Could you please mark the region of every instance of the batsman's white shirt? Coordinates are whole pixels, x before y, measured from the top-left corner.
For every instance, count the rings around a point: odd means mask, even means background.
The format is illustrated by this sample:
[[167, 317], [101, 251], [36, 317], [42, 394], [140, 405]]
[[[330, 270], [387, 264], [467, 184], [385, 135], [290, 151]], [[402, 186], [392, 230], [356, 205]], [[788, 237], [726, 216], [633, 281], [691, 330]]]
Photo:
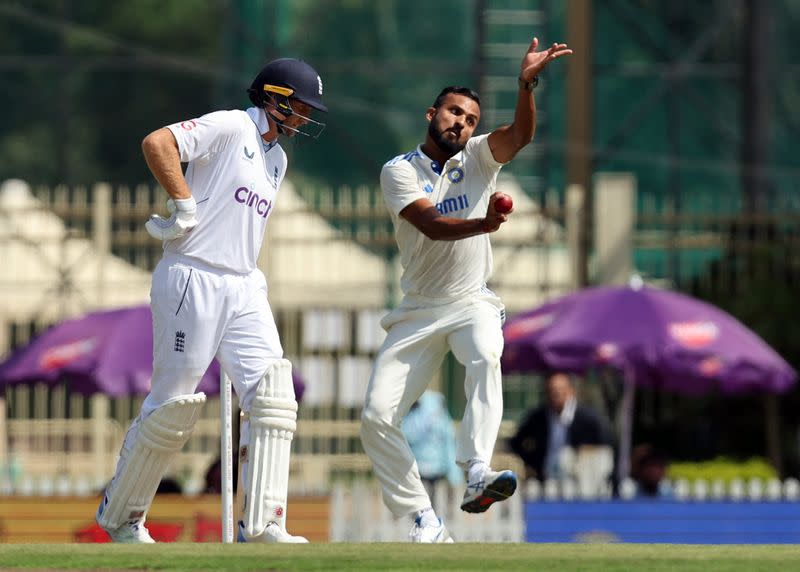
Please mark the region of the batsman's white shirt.
[[430, 200], [443, 216], [464, 219], [485, 217], [488, 206], [488, 200], [495, 188], [497, 175], [502, 165], [493, 158], [486, 134], [469, 139], [464, 149], [440, 165], [425, 155], [420, 146], [416, 150], [394, 158], [384, 165], [380, 179], [384, 197], [392, 216], [404, 271], [401, 281], [401, 288], [404, 293], [438, 299], [459, 297], [464, 294], [476, 292], [486, 283], [492, 272], [492, 256], [488, 233], [453, 241], [435, 241], [428, 238], [398, 214], [414, 201], [424, 198]]
[[268, 220], [287, 166], [286, 154], [279, 145], [266, 145], [260, 135], [270, 129], [263, 110], [251, 108], [246, 111], [219, 111], [168, 126], [176, 138], [182, 162], [189, 162], [185, 177], [198, 205], [198, 225], [183, 237], [164, 243], [164, 255], [154, 271], [151, 292], [154, 333], [154, 368], [150, 392], [143, 406], [145, 415], [174, 396], [194, 393], [204, 373], [215, 356], [230, 377], [243, 409], [248, 410], [253, 391], [272, 360], [282, 358], [283, 352], [268, 300], [266, 279], [256, 265]]
[[[122, 454], [112, 483], [125, 484], [108, 488], [103, 507], [113, 507], [113, 513], [143, 520], [170, 455], [168, 434], [157, 438], [159, 453], [153, 453], [153, 439], [140, 439], [140, 428], [147, 427], [147, 416], [171, 401], [196, 392], [202, 377], [215, 356], [231, 379], [243, 411], [249, 412], [259, 383], [273, 361], [282, 358], [283, 352], [268, 300], [266, 278], [256, 265], [268, 218], [286, 169], [286, 156], [278, 144], [267, 146], [260, 135], [270, 129], [264, 111], [253, 108], [245, 111], [219, 111], [168, 126], [175, 137], [182, 162], [189, 162], [185, 177], [197, 204], [197, 225], [183, 237], [164, 243], [164, 255], [154, 270], [150, 295], [153, 321], [153, 372], [150, 391], [125, 438]], [[170, 420], [163, 418], [150, 427], [174, 433]], [[239, 445], [246, 451], [250, 433], [243, 422]], [[262, 484], [265, 494], [275, 494], [275, 482]], [[269, 466], [272, 475], [279, 475], [282, 467]], [[263, 500], [250, 498], [250, 505]], [[284, 465], [288, 475], [288, 455]]]
[[265, 151], [261, 133], [268, 130], [263, 110], [251, 108], [246, 111], [239, 110], [219, 111], [168, 126], [178, 142], [181, 162], [189, 162], [185, 177], [197, 204], [197, 227], [183, 237], [165, 242], [164, 251], [177, 253], [201, 260], [213, 266], [242, 273], [254, 270], [265, 232], [267, 222], [287, 167], [286, 154], [278, 143]]

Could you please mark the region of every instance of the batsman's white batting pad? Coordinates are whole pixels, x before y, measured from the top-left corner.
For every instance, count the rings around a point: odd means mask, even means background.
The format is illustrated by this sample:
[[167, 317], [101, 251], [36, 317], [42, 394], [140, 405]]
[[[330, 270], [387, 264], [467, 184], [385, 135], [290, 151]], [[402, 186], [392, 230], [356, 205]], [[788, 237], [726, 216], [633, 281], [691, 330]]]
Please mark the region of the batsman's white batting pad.
[[98, 513], [97, 522], [104, 528], [110, 530], [118, 528], [127, 522], [142, 521], [149, 508], [159, 484], [173, 456], [180, 451], [192, 433], [200, 412], [206, 400], [204, 393], [174, 397], [139, 422], [131, 444], [127, 438], [122, 449], [116, 475], [107, 489], [103, 503]]
[[245, 476], [244, 533], [247, 538], [254, 538], [262, 534], [270, 522], [276, 522], [285, 532], [286, 509], [291, 442], [296, 428], [297, 404], [295, 399], [291, 371], [291, 363], [286, 360], [278, 360], [273, 363], [259, 383], [249, 413], [249, 442]]

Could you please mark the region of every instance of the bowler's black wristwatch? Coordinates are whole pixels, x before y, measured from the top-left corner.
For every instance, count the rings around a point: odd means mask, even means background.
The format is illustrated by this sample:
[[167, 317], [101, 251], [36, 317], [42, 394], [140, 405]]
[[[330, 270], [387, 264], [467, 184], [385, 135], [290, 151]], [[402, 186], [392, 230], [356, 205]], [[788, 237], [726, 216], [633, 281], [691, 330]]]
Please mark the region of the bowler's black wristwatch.
[[533, 77], [531, 81], [526, 81], [519, 77], [518, 80], [519, 87], [528, 91], [532, 91], [538, 85], [539, 81], [538, 75]]

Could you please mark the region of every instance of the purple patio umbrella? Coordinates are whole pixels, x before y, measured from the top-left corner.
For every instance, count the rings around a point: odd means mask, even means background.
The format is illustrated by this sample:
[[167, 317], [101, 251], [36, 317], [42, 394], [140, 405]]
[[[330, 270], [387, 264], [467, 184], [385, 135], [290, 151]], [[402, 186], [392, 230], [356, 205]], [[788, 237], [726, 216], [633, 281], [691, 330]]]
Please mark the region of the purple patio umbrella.
[[[153, 339], [151, 310], [145, 305], [90, 313], [84, 316], [57, 324], [35, 338], [30, 344], [15, 351], [0, 367], [0, 386], [43, 382], [52, 386], [66, 380], [71, 391], [87, 395], [101, 393], [113, 397], [148, 393], [152, 374], [152, 353]], [[197, 390], [211, 395], [219, 394], [220, 365], [215, 359], [204, 375]], [[295, 392], [299, 402], [305, 386], [299, 376], [293, 373]]]
[[505, 348], [502, 360], [503, 372], [540, 372], [551, 370], [584, 373], [595, 368], [612, 367], [622, 372], [625, 380], [624, 408], [626, 412], [622, 431], [621, 456], [630, 444], [630, 426], [635, 386], [650, 386], [687, 394], [695, 394], [716, 390], [726, 393], [739, 393], [749, 391], [784, 392], [796, 382], [797, 374], [788, 363], [754, 333], [724, 311], [712, 305], [679, 293], [644, 286], [639, 282], [629, 286], [611, 286], [588, 288], [559, 298], [509, 320], [504, 327]]

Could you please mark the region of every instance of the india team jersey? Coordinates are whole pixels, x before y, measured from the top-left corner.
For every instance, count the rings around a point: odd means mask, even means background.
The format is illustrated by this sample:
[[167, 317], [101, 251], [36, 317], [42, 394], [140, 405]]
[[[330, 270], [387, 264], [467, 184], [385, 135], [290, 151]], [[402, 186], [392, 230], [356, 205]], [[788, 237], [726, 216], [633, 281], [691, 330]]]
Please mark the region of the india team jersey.
[[263, 240], [268, 217], [272, 211], [278, 190], [287, 169], [287, 155], [277, 143], [268, 149], [260, 135], [269, 129], [264, 110], [250, 108], [246, 112], [239, 110], [219, 111], [168, 126], [177, 140], [181, 162], [188, 162], [185, 178], [197, 203], [197, 215], [198, 225], [183, 237], [163, 243], [165, 251], [177, 253], [198, 259], [213, 266], [239, 273], [248, 273], [255, 269], [257, 259]]
[[431, 201], [442, 215], [459, 219], [482, 218], [486, 215], [489, 197], [494, 191], [497, 175], [502, 165], [493, 158], [488, 141], [488, 135], [470, 138], [463, 150], [449, 159], [444, 165], [440, 165], [425, 155], [419, 146], [415, 151], [394, 158], [384, 165], [381, 174], [381, 186], [385, 200], [391, 213], [404, 272], [401, 281], [403, 293], [433, 298], [454, 298], [477, 290], [486, 283], [492, 272], [492, 256], [488, 233], [453, 241], [432, 241], [398, 214], [413, 201], [425, 198]]

